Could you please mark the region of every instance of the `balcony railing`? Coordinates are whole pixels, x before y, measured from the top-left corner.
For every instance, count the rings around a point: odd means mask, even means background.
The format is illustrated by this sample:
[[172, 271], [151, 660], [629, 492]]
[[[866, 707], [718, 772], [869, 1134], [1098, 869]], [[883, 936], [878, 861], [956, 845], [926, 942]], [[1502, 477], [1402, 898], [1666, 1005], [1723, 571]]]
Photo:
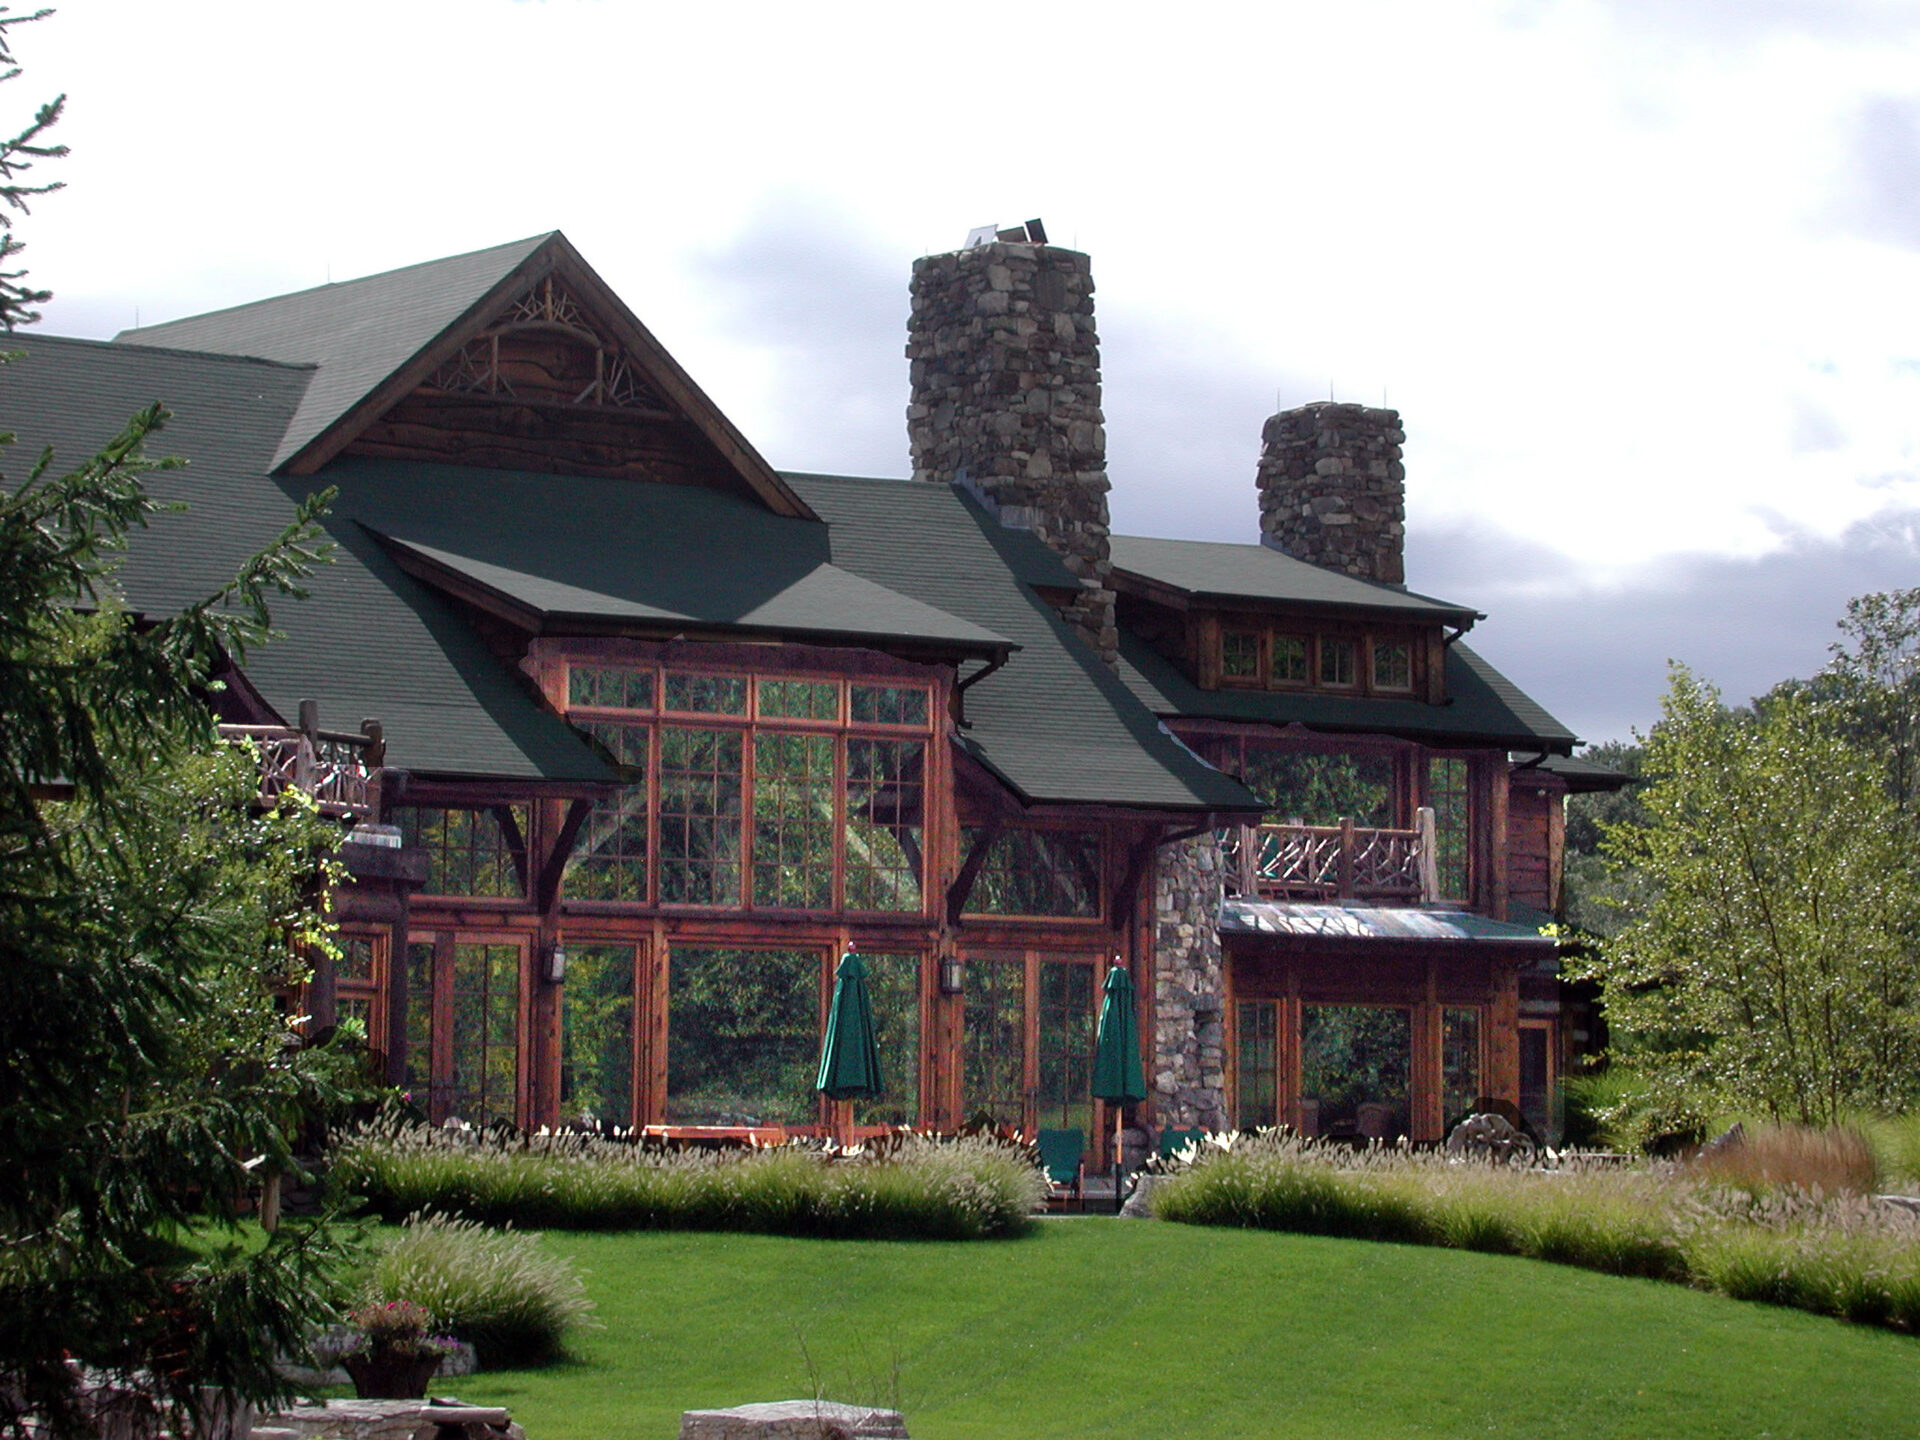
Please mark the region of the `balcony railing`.
[[1273, 824], [1229, 829], [1220, 835], [1229, 879], [1246, 898], [1302, 900], [1360, 899], [1405, 903], [1429, 903], [1438, 898], [1433, 810], [1423, 807], [1416, 811], [1414, 829], [1360, 828], [1349, 819], [1332, 826]]
[[269, 808], [283, 791], [294, 789], [312, 796], [325, 816], [363, 821], [374, 817], [373, 777], [384, 762], [384, 739], [380, 721], [364, 720], [359, 733], [321, 730], [315, 701], [301, 702], [299, 727], [222, 724], [218, 730], [223, 739], [252, 741], [259, 750], [261, 767], [260, 804]]

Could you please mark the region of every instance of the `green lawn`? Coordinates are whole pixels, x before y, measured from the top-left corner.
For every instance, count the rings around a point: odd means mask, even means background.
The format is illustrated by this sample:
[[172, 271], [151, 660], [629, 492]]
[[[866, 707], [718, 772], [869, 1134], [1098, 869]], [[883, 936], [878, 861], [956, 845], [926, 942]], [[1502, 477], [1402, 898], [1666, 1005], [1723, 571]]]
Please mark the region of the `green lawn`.
[[582, 1266], [606, 1328], [584, 1338], [577, 1361], [547, 1370], [485, 1374], [455, 1383], [462, 1398], [511, 1406], [533, 1440], [672, 1440], [681, 1410], [811, 1395], [816, 1374], [827, 1397], [900, 1404], [915, 1440], [1038, 1440], [1042, 1437], [1352, 1437], [1470, 1436], [1683, 1437], [1911, 1436], [1920, 1422], [1920, 1340], [1683, 1290], [1503, 1257], [1236, 1230], [1077, 1217], [1049, 1222], [1023, 1241], [927, 1244], [812, 1241], [737, 1234], [549, 1234], [547, 1241]]

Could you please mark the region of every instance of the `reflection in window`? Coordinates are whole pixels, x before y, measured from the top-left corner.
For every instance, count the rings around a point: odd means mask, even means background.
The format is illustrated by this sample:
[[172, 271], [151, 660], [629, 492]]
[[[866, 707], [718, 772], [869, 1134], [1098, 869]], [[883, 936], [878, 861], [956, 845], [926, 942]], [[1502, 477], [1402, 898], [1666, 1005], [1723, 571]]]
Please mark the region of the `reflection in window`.
[[458, 944], [454, 945], [451, 1020], [452, 1075], [451, 1114], [475, 1124], [515, 1121], [518, 1047], [519, 947], [511, 945]]
[[746, 681], [744, 677], [675, 672], [669, 671], [664, 678], [663, 706], [666, 710], [702, 714], [743, 715], [746, 710]]
[[[1093, 832], [1011, 828], [996, 836], [966, 904], [970, 913], [1018, 916], [1090, 918], [1100, 915], [1101, 837]], [[969, 850], [984, 832], [970, 828], [964, 834]]]
[[1348, 817], [1362, 827], [1387, 828], [1394, 820], [1395, 767], [1391, 756], [1376, 752], [1330, 753], [1262, 747], [1250, 744], [1245, 749], [1242, 779], [1271, 807], [1270, 814], [1275, 821], [1331, 826]]
[[1271, 676], [1274, 684], [1306, 684], [1309, 679], [1308, 642], [1306, 638], [1296, 635], [1276, 634], [1272, 640]]
[[[505, 828], [495, 809], [404, 808], [397, 812], [405, 845], [423, 850], [427, 858], [426, 893], [488, 898], [519, 898], [524, 892]], [[499, 807], [512, 814], [521, 836], [525, 836], [528, 819], [526, 806]]]
[[1449, 899], [1468, 899], [1470, 878], [1468, 838], [1469, 833], [1468, 766], [1465, 759], [1439, 756], [1429, 758], [1427, 803], [1435, 813], [1435, 865], [1440, 896]]
[[1320, 663], [1319, 680], [1322, 685], [1347, 687], [1355, 683], [1355, 642], [1349, 639], [1323, 636], [1319, 642]]
[[833, 682], [764, 678], [758, 681], [759, 713], [762, 718], [795, 719], [830, 722], [838, 719], [838, 684]]
[[923, 687], [868, 685], [853, 684], [850, 688], [850, 712], [853, 723], [912, 726], [922, 728], [926, 727], [928, 714], [928, 691]]
[[1444, 1007], [1442, 1013], [1443, 1122], [1448, 1132], [1470, 1112], [1473, 1102], [1482, 1095], [1480, 1071], [1480, 1011], [1472, 1007]]
[[626, 787], [610, 799], [595, 801], [577, 840], [567, 869], [567, 894], [580, 899], [643, 902], [648, 898], [647, 773], [650, 726], [595, 722], [582, 727], [619, 762], [637, 772], [638, 783]]
[[1372, 648], [1373, 685], [1376, 689], [1402, 691], [1410, 690], [1412, 685], [1411, 649], [1406, 643], [1386, 643], [1376, 642]]
[[432, 1071], [432, 1033], [435, 993], [436, 949], [431, 941], [412, 941], [407, 945], [406, 1082], [412, 1103], [423, 1111], [429, 1111]]
[[924, 744], [917, 741], [852, 738], [847, 741], [847, 794], [845, 878], [845, 907], [853, 910], [917, 911], [921, 910], [921, 852]]
[[832, 906], [834, 810], [834, 744], [832, 736], [762, 731], [754, 737], [753, 870], [753, 904], [764, 907], [826, 909]]
[[571, 945], [567, 947], [567, 972], [562, 994], [561, 1123], [566, 1124], [627, 1126], [632, 1124], [635, 966], [632, 945]]
[[675, 947], [670, 953], [666, 1118], [670, 1123], [711, 1125], [806, 1124], [816, 1118], [814, 1083], [819, 1059], [822, 958], [817, 952]]
[[569, 666], [568, 697], [570, 706], [650, 710], [653, 702], [653, 675], [651, 671], [616, 667]]
[[1020, 960], [973, 959], [967, 963], [964, 1021], [964, 1111], [969, 1122], [983, 1113], [999, 1126], [1024, 1126], [1025, 966]]
[[1038, 976], [1037, 1077], [1038, 1081], [1036, 1125], [1043, 1128], [1076, 1129], [1091, 1135], [1091, 1076], [1095, 1029], [1093, 964], [1042, 960]]
[[1237, 1001], [1236, 1100], [1237, 1124], [1242, 1128], [1272, 1127], [1278, 1123], [1277, 1101], [1278, 1093], [1277, 1005], [1271, 1001]]
[[663, 903], [737, 905], [740, 899], [742, 735], [739, 731], [663, 728], [660, 737], [659, 792], [660, 898]]
[[1303, 1128], [1308, 1134], [1343, 1135], [1389, 1140], [1408, 1133], [1410, 1112], [1411, 1028], [1410, 1012], [1404, 1008], [1354, 1005], [1304, 1005], [1301, 1009], [1300, 1048]]
[[1221, 673], [1223, 678], [1233, 680], [1258, 681], [1260, 677], [1260, 661], [1261, 635], [1259, 631], [1227, 629], [1221, 633]]
[[921, 958], [919, 954], [860, 952], [866, 969], [884, 1090], [880, 1097], [853, 1101], [853, 1119], [858, 1124], [915, 1125], [919, 1120]]

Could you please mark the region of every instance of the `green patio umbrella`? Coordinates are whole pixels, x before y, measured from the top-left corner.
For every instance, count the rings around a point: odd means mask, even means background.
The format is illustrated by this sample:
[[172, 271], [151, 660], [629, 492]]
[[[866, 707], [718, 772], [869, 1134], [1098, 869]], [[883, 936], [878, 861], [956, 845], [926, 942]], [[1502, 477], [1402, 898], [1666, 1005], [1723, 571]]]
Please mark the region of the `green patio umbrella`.
[[835, 1101], [879, 1096], [882, 1092], [883, 1084], [864, 961], [850, 950], [839, 962], [815, 1088]]
[[1121, 1205], [1121, 1166], [1119, 1134], [1124, 1105], [1146, 1099], [1142, 1070], [1134, 988], [1128, 972], [1117, 960], [1107, 973], [1098, 1025], [1092, 1085], [1093, 1096], [1114, 1106], [1115, 1132], [1112, 1156], [1116, 1213]]

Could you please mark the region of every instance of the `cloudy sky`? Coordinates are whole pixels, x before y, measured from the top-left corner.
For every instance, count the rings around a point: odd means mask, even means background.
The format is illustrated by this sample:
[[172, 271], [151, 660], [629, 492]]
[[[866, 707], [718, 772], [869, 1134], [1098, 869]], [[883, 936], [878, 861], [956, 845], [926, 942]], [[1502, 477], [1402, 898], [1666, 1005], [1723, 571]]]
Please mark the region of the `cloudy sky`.
[[627, 0], [330, 0], [65, 0], [56, 16], [14, 35], [25, 75], [2, 92], [13, 116], [64, 90], [65, 189], [19, 223], [35, 279], [56, 291], [47, 327], [90, 336], [561, 228], [778, 467], [884, 475], [906, 473], [904, 329], [911, 258], [958, 246], [971, 226], [1043, 217], [1054, 240], [1091, 252], [1098, 285], [1115, 528], [1196, 538], [1257, 539], [1252, 479], [1265, 414], [1327, 395], [1400, 409], [1407, 429], [1410, 583], [1489, 612], [1473, 642], [1589, 740], [1621, 737], [1654, 719], [1668, 659], [1687, 661], [1738, 698], [1821, 664], [1848, 595], [1920, 583], [1920, 4], [1844, 0], [1359, 0], [1161, 7], [1102, 4], [659, 4]]

